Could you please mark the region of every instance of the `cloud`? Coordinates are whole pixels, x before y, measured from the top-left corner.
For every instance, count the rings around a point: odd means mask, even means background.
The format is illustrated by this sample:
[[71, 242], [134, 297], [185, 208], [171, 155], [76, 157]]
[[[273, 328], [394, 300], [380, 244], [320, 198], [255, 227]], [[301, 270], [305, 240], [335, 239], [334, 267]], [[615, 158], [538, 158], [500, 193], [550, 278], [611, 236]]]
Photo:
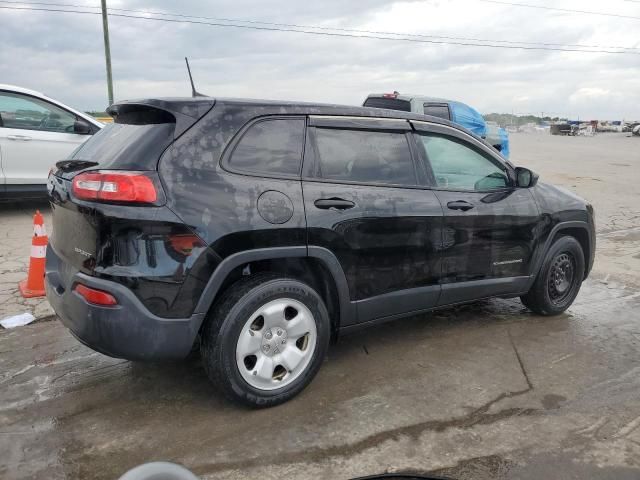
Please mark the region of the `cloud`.
[[[586, 118], [640, 118], [640, 55], [623, 55], [507, 49], [322, 36], [178, 23], [169, 23], [110, 16], [110, 27], [116, 99], [184, 95], [191, 93], [182, 57], [189, 56], [198, 89], [213, 96], [239, 96], [354, 104], [360, 104], [369, 92], [394, 90], [462, 100], [485, 112], [549, 113]], [[109, 0], [110, 7], [213, 17], [424, 35], [529, 42], [640, 47], [636, 34], [637, 21], [524, 9], [467, 0], [402, 1], [372, 0], [361, 2], [330, 0], [319, 2], [262, 1], [256, 0], [177, 2], [165, 0]], [[100, 16], [0, 10], [0, 60], [3, 66], [2, 81], [33, 88], [82, 109], [103, 109], [107, 104], [101, 23]], [[640, 15], [640, 7], [629, 4], [619, 12]], [[567, 8], [580, 7], [580, 2], [569, 1]], [[431, 37], [413, 37], [422, 40], [437, 40]]]

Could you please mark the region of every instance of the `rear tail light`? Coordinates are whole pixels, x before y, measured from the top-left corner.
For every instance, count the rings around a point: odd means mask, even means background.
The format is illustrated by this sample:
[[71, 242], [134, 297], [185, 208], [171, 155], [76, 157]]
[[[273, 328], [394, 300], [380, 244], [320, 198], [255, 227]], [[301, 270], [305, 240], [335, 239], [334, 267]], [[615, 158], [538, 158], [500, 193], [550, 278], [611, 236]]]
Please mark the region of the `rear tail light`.
[[86, 286], [82, 284], [77, 284], [74, 290], [81, 296], [89, 303], [96, 305], [103, 306], [114, 306], [118, 304], [118, 303], [115, 297], [109, 293], [101, 290], [91, 288]]
[[149, 175], [142, 172], [120, 171], [93, 171], [79, 174], [73, 180], [72, 185], [73, 193], [78, 199], [94, 201], [154, 204], [158, 198], [157, 186]]

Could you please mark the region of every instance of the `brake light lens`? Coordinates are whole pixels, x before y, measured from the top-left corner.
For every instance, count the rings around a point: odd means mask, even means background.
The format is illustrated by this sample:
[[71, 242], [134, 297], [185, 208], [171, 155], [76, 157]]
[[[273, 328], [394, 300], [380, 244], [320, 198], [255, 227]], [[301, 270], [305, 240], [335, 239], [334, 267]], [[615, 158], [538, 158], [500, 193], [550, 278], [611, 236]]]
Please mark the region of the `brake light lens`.
[[89, 303], [100, 306], [114, 306], [118, 304], [118, 303], [115, 297], [107, 292], [100, 290], [91, 288], [86, 286], [82, 284], [77, 284], [74, 290], [80, 295]]
[[148, 203], [155, 203], [159, 196], [152, 178], [141, 172], [119, 171], [95, 171], [78, 174], [73, 180], [72, 187], [74, 195], [79, 199], [83, 200], [113, 202]]

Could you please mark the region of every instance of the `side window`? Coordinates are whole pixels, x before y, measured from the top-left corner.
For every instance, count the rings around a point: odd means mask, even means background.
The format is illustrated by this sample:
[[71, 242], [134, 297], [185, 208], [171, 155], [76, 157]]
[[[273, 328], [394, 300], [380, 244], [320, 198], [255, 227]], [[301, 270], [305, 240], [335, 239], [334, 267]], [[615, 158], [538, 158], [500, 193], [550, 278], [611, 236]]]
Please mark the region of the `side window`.
[[507, 173], [505, 168], [495, 163], [478, 151], [462, 142], [446, 136], [421, 134], [419, 137], [424, 148], [438, 187], [465, 190], [472, 190], [481, 191], [504, 188], [509, 185]]
[[424, 103], [424, 114], [448, 120], [451, 120], [450, 110], [448, 105], [446, 104]]
[[408, 143], [404, 133], [392, 133], [376, 131], [352, 130], [346, 130], [327, 128], [315, 128], [315, 138], [318, 155], [316, 169], [317, 176], [325, 179], [360, 182], [408, 185], [416, 185], [416, 175]]
[[36, 98], [14, 93], [4, 92], [0, 92], [0, 126], [7, 128], [11, 128], [44, 131], [73, 133], [74, 124], [76, 116], [65, 110], [47, 102]]
[[260, 121], [250, 126], [234, 149], [228, 163], [231, 168], [251, 173], [298, 175], [300, 170], [304, 138], [305, 121], [301, 118], [293, 118], [291, 119], [271, 119]]

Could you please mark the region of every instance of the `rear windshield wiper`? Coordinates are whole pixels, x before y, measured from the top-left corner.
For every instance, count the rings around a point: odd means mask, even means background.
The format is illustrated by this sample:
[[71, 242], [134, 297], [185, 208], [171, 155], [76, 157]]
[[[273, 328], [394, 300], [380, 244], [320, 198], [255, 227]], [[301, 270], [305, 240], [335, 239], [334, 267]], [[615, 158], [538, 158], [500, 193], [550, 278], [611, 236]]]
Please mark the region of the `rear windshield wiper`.
[[98, 162], [85, 160], [64, 160], [58, 162], [55, 164], [58, 169], [64, 172], [70, 172], [82, 169], [99, 165]]

